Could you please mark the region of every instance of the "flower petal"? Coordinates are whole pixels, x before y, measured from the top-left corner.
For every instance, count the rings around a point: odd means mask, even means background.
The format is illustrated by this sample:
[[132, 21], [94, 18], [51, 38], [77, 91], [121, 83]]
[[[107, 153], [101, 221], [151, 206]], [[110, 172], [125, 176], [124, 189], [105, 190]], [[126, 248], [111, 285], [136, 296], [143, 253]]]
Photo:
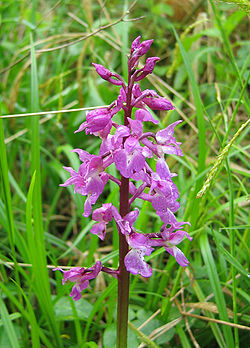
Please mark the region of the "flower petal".
[[187, 258], [186, 258], [184, 254], [179, 248], [175, 247], [175, 246], [171, 248], [167, 247], [164, 246], [165, 250], [169, 253], [176, 258], [177, 263], [178, 263], [183, 267], [184, 267], [188, 266], [189, 262]]
[[174, 140], [175, 143], [175, 139], [171, 137], [173, 137], [174, 130], [177, 125], [183, 121], [181, 120], [179, 120], [171, 124], [167, 127], [166, 128], [161, 130], [156, 133], [156, 138], [158, 143], [160, 144], [164, 144], [168, 141], [170, 140]]
[[135, 120], [144, 121], [142, 122], [146, 122], [148, 121], [158, 125], [159, 121], [154, 119], [152, 115], [148, 110], [140, 108], [141, 109], [136, 110], [135, 113]]
[[96, 235], [102, 240], [104, 240], [106, 231], [106, 224], [105, 222], [101, 222], [96, 224], [91, 228], [91, 233]]

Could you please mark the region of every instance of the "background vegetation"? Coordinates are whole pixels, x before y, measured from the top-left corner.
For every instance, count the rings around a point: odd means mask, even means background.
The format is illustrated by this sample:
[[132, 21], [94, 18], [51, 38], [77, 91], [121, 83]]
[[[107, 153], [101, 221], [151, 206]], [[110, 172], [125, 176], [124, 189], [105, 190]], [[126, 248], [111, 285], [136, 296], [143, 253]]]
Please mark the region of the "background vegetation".
[[[159, 94], [169, 97], [176, 107], [176, 111], [156, 114], [160, 121], [160, 128], [178, 119], [185, 121], [176, 129], [176, 138], [181, 141], [184, 158], [167, 157], [171, 171], [179, 173], [175, 181], [180, 193], [181, 208], [178, 213], [178, 219], [191, 222], [192, 243], [185, 239], [181, 247], [190, 260], [190, 266], [184, 270], [161, 248], [149, 256], [154, 271], [151, 279], [131, 276], [129, 324], [129, 347], [247, 347], [249, 315], [248, 240], [249, 217], [248, 212], [249, 144], [247, 140], [249, 105], [247, 94], [249, 75], [249, 5], [244, 1], [213, 2], [185, 0], [157, 1], [150, 0], [133, 2], [91, 0], [41, 1], [9, 0], [1, 3], [1, 95], [0, 99], [1, 115], [10, 115], [44, 112], [41, 116], [14, 116], [0, 120], [1, 195], [0, 200], [0, 294], [0, 347], [115, 347], [116, 280], [102, 274], [84, 292], [83, 299], [74, 303], [69, 295], [71, 284], [61, 286], [62, 275], [51, 272], [52, 265], [77, 266], [91, 266], [98, 258], [111, 267], [117, 267], [118, 236], [115, 226], [109, 230], [104, 243], [89, 233], [92, 221], [82, 217], [84, 199], [69, 189], [58, 187], [67, 177], [62, 165], [70, 165], [78, 170], [80, 160], [70, 150], [79, 147], [96, 154], [100, 143], [95, 137], [73, 133], [84, 119], [85, 112], [68, 110], [109, 104], [118, 95], [118, 89], [102, 81], [93, 70], [91, 61], [102, 64], [126, 77], [126, 55], [131, 41], [140, 34], [144, 40], [154, 38], [149, 54], [161, 57], [154, 75], [148, 78], [143, 87], [157, 90]], [[135, 228], [149, 232], [158, 231], [161, 223], [147, 202], [136, 203], [142, 212]], [[96, 206], [112, 201], [118, 207], [118, 189], [110, 182]], [[196, 197], [214, 163], [215, 167], [204, 190]], [[52, 110], [64, 110], [53, 115]], [[130, 13], [124, 16], [130, 6]]]

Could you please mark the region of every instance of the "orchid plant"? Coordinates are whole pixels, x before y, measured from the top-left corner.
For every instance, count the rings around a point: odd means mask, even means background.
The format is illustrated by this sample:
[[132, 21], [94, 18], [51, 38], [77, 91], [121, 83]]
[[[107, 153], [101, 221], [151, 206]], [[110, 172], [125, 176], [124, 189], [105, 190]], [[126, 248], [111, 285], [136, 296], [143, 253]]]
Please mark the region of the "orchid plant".
[[[106, 267], [98, 260], [91, 268], [76, 267], [64, 272], [61, 268], [54, 269], [63, 272], [63, 285], [67, 280], [74, 283], [70, 296], [75, 300], [80, 300], [82, 291], [89, 285], [89, 280], [94, 279], [101, 271], [110, 274], [118, 279], [117, 341], [117, 347], [127, 347], [127, 326], [129, 295], [129, 274], [140, 275], [144, 277], [151, 277], [153, 268], [144, 260], [145, 255], [149, 256], [156, 246], [163, 246], [168, 253], [175, 257], [176, 261], [183, 267], [187, 266], [189, 262], [183, 253], [177, 246], [185, 236], [191, 240], [189, 234], [183, 230], [183, 226], [189, 222], [178, 222], [174, 214], [181, 207], [177, 200], [179, 196], [178, 189], [171, 179], [178, 174], [171, 173], [165, 159], [165, 154], [183, 156], [180, 146], [174, 136], [174, 129], [181, 121], [177, 121], [156, 133], [143, 131], [144, 122], [158, 123], [149, 110], [173, 111], [174, 107], [170, 101], [158, 95], [156, 91], [147, 89], [142, 91], [138, 83], [148, 75], [152, 73], [156, 63], [161, 58], [155, 57], [147, 58], [143, 68], [138, 68], [139, 59], [146, 54], [154, 40], [147, 40], [140, 43], [140, 36], [133, 41], [128, 59], [128, 83], [119, 75], [110, 71], [101, 65], [93, 63], [97, 73], [105, 80], [112, 84], [120, 87], [118, 98], [106, 108], [97, 109], [87, 113], [86, 119], [75, 132], [80, 132], [85, 130], [86, 134], [92, 134], [102, 139], [98, 157], [81, 149], [72, 150], [78, 154], [81, 164], [78, 172], [69, 167], [63, 167], [71, 176], [62, 186], [75, 185], [74, 192], [86, 196], [83, 215], [87, 217], [91, 215], [92, 208], [103, 191], [107, 183], [110, 179], [120, 187], [120, 205], [119, 210], [110, 203], [103, 204], [100, 208], [93, 210], [92, 219], [97, 222], [90, 231], [104, 241], [108, 222], [115, 220], [119, 234], [119, 267], [116, 271]], [[139, 215], [139, 209], [131, 207], [136, 198], [150, 202], [163, 223], [159, 232], [151, 233], [144, 233], [135, 229], [134, 225]], [[120, 173], [120, 179], [109, 174], [106, 170], [113, 162]], [[121, 109], [124, 113], [124, 122], [121, 126], [112, 119]], [[148, 158], [156, 158], [156, 172], [151, 168], [147, 161]]]

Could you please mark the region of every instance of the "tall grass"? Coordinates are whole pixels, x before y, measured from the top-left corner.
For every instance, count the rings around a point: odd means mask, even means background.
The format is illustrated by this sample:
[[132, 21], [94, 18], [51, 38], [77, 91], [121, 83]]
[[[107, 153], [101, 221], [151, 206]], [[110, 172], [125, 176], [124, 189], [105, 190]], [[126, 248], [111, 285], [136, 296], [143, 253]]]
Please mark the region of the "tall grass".
[[[247, 207], [249, 170], [248, 117], [250, 107], [247, 92], [249, 85], [249, 48], [246, 13], [236, 5], [220, 2], [200, 3], [199, 7], [192, 8], [189, 1], [185, 2], [186, 14], [177, 9], [177, 2], [138, 1], [133, 7], [131, 1], [106, 3], [88, 0], [80, 4], [76, 1], [55, 3], [33, 2], [32, 6], [24, 2], [5, 2], [1, 9], [2, 27], [1, 58], [1, 115], [34, 113], [47, 111], [47, 115], [20, 117], [0, 118], [0, 155], [1, 177], [0, 216], [1, 250], [0, 347], [115, 347], [116, 280], [102, 274], [84, 293], [83, 298], [75, 304], [69, 297], [70, 285], [62, 287], [61, 276], [50, 271], [55, 266], [91, 266], [97, 258], [110, 267], [118, 267], [118, 237], [114, 226], [107, 231], [107, 242], [103, 243], [89, 233], [93, 222], [82, 217], [84, 200], [70, 188], [63, 190], [58, 186], [68, 178], [62, 165], [70, 165], [77, 170], [80, 164], [77, 155], [70, 153], [71, 149], [80, 147], [96, 154], [99, 144], [85, 134], [72, 134], [86, 115], [83, 111], [70, 112], [71, 109], [109, 104], [120, 90], [110, 88], [92, 73], [91, 62], [100, 63], [125, 75], [126, 58], [121, 58], [128, 51], [129, 43], [135, 36], [142, 35], [143, 39], [155, 38], [152, 48], [155, 56], [163, 57], [156, 69], [156, 75], [145, 82], [145, 88], [156, 89], [160, 95], [169, 96], [177, 108], [168, 114], [156, 113], [162, 126], [181, 118], [185, 121], [176, 128], [176, 138], [181, 142], [185, 158], [166, 158], [171, 171], [179, 173], [175, 182], [180, 192], [181, 207], [177, 219], [191, 221], [192, 242], [185, 240], [181, 248], [188, 256], [191, 265], [184, 271], [162, 248], [154, 252], [148, 259], [154, 270], [152, 278], [131, 277], [130, 293], [129, 332], [128, 347], [246, 347], [248, 342], [249, 276], [248, 260], [249, 250], [249, 215]], [[141, 212], [136, 229], [155, 233], [162, 225], [148, 202], [137, 203]], [[111, 182], [96, 206], [112, 201], [118, 208], [118, 189]], [[62, 109], [70, 111], [49, 117], [49, 111]], [[199, 12], [203, 12], [206, 20], [196, 22]], [[198, 22], [201, 27], [200, 32], [194, 32]], [[110, 167], [110, 174], [115, 175], [115, 168]], [[140, 18], [126, 23], [127, 18]], [[130, 8], [129, 17], [122, 16]]]

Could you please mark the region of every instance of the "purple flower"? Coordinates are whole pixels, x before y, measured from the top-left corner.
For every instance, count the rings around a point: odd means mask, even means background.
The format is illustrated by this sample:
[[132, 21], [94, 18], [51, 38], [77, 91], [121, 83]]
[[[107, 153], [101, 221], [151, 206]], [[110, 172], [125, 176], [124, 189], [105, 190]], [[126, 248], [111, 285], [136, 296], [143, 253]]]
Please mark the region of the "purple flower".
[[170, 101], [162, 97], [148, 97], [143, 100], [145, 104], [153, 110], [161, 110], [166, 111], [175, 109], [174, 108], [174, 107]]
[[67, 280], [68, 281], [76, 283], [73, 287], [70, 296], [74, 298], [72, 299], [75, 301], [79, 300], [81, 297], [81, 293], [84, 289], [88, 287], [89, 283], [89, 280], [94, 279], [98, 275], [102, 268], [102, 263], [98, 260], [95, 265], [91, 267], [86, 269], [82, 267], [77, 267], [70, 269], [72, 270], [66, 271], [62, 270], [59, 266], [52, 271], [59, 270], [64, 274], [62, 281], [63, 286]]
[[168, 253], [175, 257], [176, 261], [183, 267], [187, 266], [189, 262], [182, 251], [175, 245], [179, 244], [183, 239], [185, 235], [188, 239], [192, 240], [192, 236], [191, 238], [188, 233], [182, 230], [178, 230], [174, 233], [172, 232], [173, 228], [173, 227], [168, 228], [164, 225], [163, 225], [160, 239], [151, 239], [149, 244], [152, 246], [163, 246]]
[[152, 205], [157, 212], [165, 213], [169, 209], [174, 212], [177, 211], [180, 205], [176, 201], [179, 196], [178, 190], [175, 184], [173, 183], [171, 177], [175, 174], [171, 174], [167, 165], [164, 159], [158, 159], [156, 166], [156, 173], [151, 172], [151, 183], [148, 200], [152, 202]]
[[114, 219], [121, 233], [126, 236], [130, 235], [132, 231], [131, 228], [134, 223], [138, 217], [139, 213], [139, 209], [137, 207], [134, 211], [130, 211], [126, 216], [122, 218], [118, 211], [116, 207], [113, 206], [112, 209]]
[[130, 137], [125, 141], [124, 145], [124, 149], [121, 149], [114, 152], [114, 160], [116, 167], [124, 177], [129, 178], [133, 178], [134, 174], [135, 174], [141, 171], [144, 167], [145, 162], [145, 158], [142, 153], [142, 149], [139, 143], [135, 138], [131, 137]]
[[131, 136], [127, 127], [128, 132], [124, 132], [124, 136], [126, 136], [126, 139], [124, 143], [124, 147], [114, 151], [114, 160], [116, 167], [124, 177], [133, 179], [138, 180], [142, 176], [137, 174], [143, 171], [145, 163], [145, 157], [152, 157], [152, 153], [149, 149], [145, 147], [145, 148], [141, 146], [139, 140], [143, 133], [143, 126], [141, 121], [129, 118], [128, 120], [131, 131]]
[[109, 134], [110, 131], [112, 127], [112, 120], [111, 122], [112, 117], [111, 112], [106, 108], [102, 108], [100, 109], [94, 110], [86, 114], [86, 121], [82, 123], [79, 127], [75, 132], [75, 133], [80, 132], [86, 129], [86, 134], [91, 133], [89, 134], [94, 134], [98, 132], [98, 131], [105, 130], [105, 133]]
[[111, 203], [106, 203], [108, 204], [103, 204], [101, 208], [95, 209], [94, 212], [93, 210], [92, 219], [99, 222], [93, 226], [90, 232], [96, 235], [102, 240], [104, 240], [106, 231], [106, 226], [113, 218], [112, 207], [113, 207]]
[[189, 222], [185, 222], [181, 221], [182, 222], [177, 222], [175, 215], [168, 209], [167, 210], [167, 211], [163, 213], [158, 211], [156, 213], [161, 219], [164, 223], [164, 226], [170, 225], [171, 226], [169, 230], [170, 231], [172, 232], [177, 229], [182, 228], [183, 225], [187, 224], [190, 226], [191, 226]]
[[156, 135], [157, 145], [158, 143], [157, 149], [159, 154], [174, 154], [178, 156], [183, 156], [183, 154], [179, 145], [182, 143], [176, 141], [175, 137], [173, 135], [175, 126], [183, 121], [181, 120], [177, 120], [179, 121], [174, 122], [164, 129], [157, 132]]
[[152, 274], [152, 270], [150, 266], [146, 263], [144, 259], [144, 255], [149, 256], [154, 249], [149, 245], [149, 239], [145, 235], [135, 232], [133, 225], [137, 218], [139, 214], [139, 210], [137, 209], [134, 211], [129, 212], [126, 216], [122, 218], [117, 209], [114, 206], [112, 209], [114, 218], [119, 229], [122, 234], [125, 235], [127, 241], [131, 249], [125, 257], [124, 262], [127, 271], [133, 274], [140, 274], [145, 277], [150, 277]]
[[85, 129], [86, 134], [91, 134], [98, 135], [102, 138], [105, 138], [109, 134], [112, 127], [112, 117], [121, 109], [123, 105], [123, 101], [121, 96], [119, 95], [116, 101], [111, 104], [112, 105], [107, 108], [102, 108], [91, 111], [86, 114], [86, 121], [82, 123], [79, 127], [75, 132], [75, 133], [83, 131]]
[[135, 51], [138, 50], [139, 46], [140, 46], [140, 42], [141, 36], [139, 36], [135, 39], [134, 40], [131, 45], [131, 57]]
[[124, 261], [127, 271], [135, 275], [140, 273], [144, 277], [150, 277], [152, 274], [152, 268], [145, 262], [144, 257], [145, 255], [149, 256], [154, 249], [149, 245], [149, 238], [142, 234], [141, 234], [134, 231], [127, 236], [127, 241], [130, 247], [132, 248], [125, 257]]
[[[106, 183], [110, 179], [120, 187], [121, 199], [128, 199], [128, 193], [122, 194], [129, 188], [130, 199], [127, 203], [130, 208], [136, 197], [151, 202], [154, 209], [164, 223], [159, 233], [144, 233], [137, 231], [133, 226], [139, 214], [139, 209], [131, 210], [126, 216], [121, 216], [116, 207], [108, 203], [93, 211], [92, 218], [96, 223], [91, 229], [92, 233], [98, 236], [103, 241], [105, 237], [107, 224], [114, 218], [119, 231], [125, 238], [130, 249], [123, 260], [128, 272], [148, 277], [152, 276], [152, 269], [144, 260], [145, 255], [150, 256], [155, 246], [163, 246], [167, 252], [175, 257], [177, 262], [182, 266], [187, 266], [188, 260], [177, 246], [185, 236], [191, 240], [187, 232], [183, 231], [183, 225], [189, 223], [177, 221], [173, 212], [177, 211], [180, 205], [178, 201], [179, 193], [177, 188], [171, 179], [178, 174], [171, 173], [165, 159], [165, 154], [172, 154], [182, 156], [180, 145], [174, 137], [174, 128], [182, 121], [177, 121], [155, 134], [151, 131], [143, 133], [143, 122], [158, 123], [148, 109], [166, 111], [175, 109], [171, 101], [158, 95], [156, 91], [148, 89], [141, 91], [138, 82], [153, 72], [155, 65], [159, 60], [158, 56], [147, 58], [144, 67], [140, 69], [136, 68], [140, 57], [146, 54], [154, 40], [140, 41], [140, 35], [132, 42], [130, 58], [128, 56], [128, 86], [119, 74], [113, 73], [100, 64], [92, 63], [101, 78], [115, 85], [121, 86], [117, 99], [107, 107], [91, 111], [86, 114], [86, 121], [81, 124], [76, 132], [84, 131], [99, 136], [102, 140], [98, 156], [92, 155], [81, 149], [74, 150], [82, 162], [78, 172], [68, 166], [64, 168], [72, 175], [62, 186], [75, 185], [74, 191], [86, 197], [83, 216], [90, 216], [93, 205], [103, 191]], [[68, 280], [76, 283], [72, 289], [71, 296], [77, 301], [81, 296], [81, 291], [87, 287], [90, 279], [94, 278], [101, 270], [114, 276], [119, 275], [120, 269], [114, 270], [102, 266], [99, 261], [93, 267], [86, 269], [78, 267], [65, 272], [58, 268], [64, 273], [63, 284]], [[136, 186], [131, 180], [127, 183], [105, 172], [106, 168], [113, 164], [123, 177], [137, 181], [143, 182]], [[112, 119], [122, 108], [124, 112], [124, 124], [120, 125], [117, 120]], [[146, 158], [153, 158], [153, 154], [157, 156], [156, 171], [152, 170]]]
[[146, 146], [157, 156], [163, 159], [165, 154], [173, 154], [179, 156], [183, 156], [183, 154], [180, 148], [181, 143], [176, 141], [175, 137], [173, 135], [175, 126], [183, 121], [179, 120], [169, 125], [169, 126], [164, 129], [157, 132], [155, 137], [156, 141], [156, 144], [149, 140], [150, 139], [144, 138], [140, 141]]
[[91, 213], [91, 205], [95, 204], [95, 203], [102, 192], [109, 178], [108, 174], [104, 172], [104, 163], [101, 157], [93, 155], [89, 155], [87, 152], [77, 149], [73, 151], [78, 153], [80, 158], [84, 162], [80, 165], [79, 172], [77, 172], [70, 167], [62, 167], [71, 174], [71, 177], [64, 182], [66, 183], [59, 185], [65, 187], [74, 184], [75, 186], [74, 192], [80, 193], [82, 195], [87, 197], [84, 208], [84, 216], [89, 216]]

